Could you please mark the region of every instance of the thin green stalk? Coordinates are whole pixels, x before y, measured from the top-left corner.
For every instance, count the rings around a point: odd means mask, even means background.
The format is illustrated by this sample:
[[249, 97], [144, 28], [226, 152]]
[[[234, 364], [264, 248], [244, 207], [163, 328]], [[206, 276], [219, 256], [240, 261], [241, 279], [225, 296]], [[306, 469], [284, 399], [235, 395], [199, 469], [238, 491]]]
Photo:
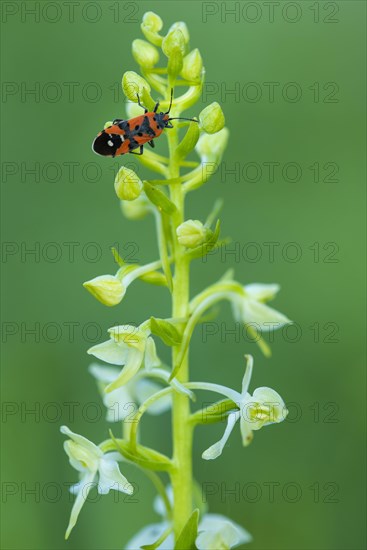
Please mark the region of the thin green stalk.
[[[174, 392], [173, 397], [173, 418], [172, 422], [173, 438], [173, 458], [175, 467], [171, 474], [171, 478], [174, 496], [173, 519], [173, 527], [176, 540], [191, 514], [192, 510], [192, 427], [190, 423], [190, 401], [188, 396]], [[172, 318], [185, 318], [189, 311], [189, 262], [184, 252], [176, 237], [176, 229], [184, 220], [184, 198], [181, 183], [171, 185], [171, 200], [175, 203], [177, 210], [172, 217], [174, 248], [175, 272], [174, 276], [172, 300]], [[178, 143], [178, 130], [176, 126], [167, 133], [170, 153], [169, 178], [178, 178], [180, 174], [179, 162], [175, 154]], [[177, 378], [182, 383], [188, 382], [189, 376], [188, 354], [186, 354], [182, 362], [182, 368]], [[172, 364], [175, 366], [180, 347], [174, 347], [172, 353]], [[180, 116], [177, 111], [171, 116]]]

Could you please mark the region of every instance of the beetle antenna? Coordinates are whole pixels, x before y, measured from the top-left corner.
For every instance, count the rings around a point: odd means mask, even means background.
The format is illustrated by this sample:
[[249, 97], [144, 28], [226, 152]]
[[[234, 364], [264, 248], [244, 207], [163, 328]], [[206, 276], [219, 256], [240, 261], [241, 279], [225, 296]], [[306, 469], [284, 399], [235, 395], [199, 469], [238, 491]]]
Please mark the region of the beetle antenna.
[[170, 101], [169, 108], [167, 112], [164, 114], [169, 114], [170, 111], [172, 106], [173, 98], [173, 88], [171, 88], [171, 92]]
[[170, 122], [172, 120], [183, 120], [188, 121], [199, 122], [198, 120], [189, 118], [176, 117], [174, 118], [169, 118]]

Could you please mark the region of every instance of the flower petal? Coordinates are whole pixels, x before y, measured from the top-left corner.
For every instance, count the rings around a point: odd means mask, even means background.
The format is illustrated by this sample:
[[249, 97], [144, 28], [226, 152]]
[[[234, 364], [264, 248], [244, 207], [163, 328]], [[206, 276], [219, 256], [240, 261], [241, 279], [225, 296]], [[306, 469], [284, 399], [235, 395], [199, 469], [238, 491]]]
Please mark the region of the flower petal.
[[244, 287], [246, 294], [252, 299], [259, 301], [267, 301], [273, 299], [280, 290], [280, 286], [277, 284], [272, 284], [252, 283], [254, 284], [249, 284]]
[[66, 435], [73, 441], [83, 448], [89, 453], [94, 454], [98, 458], [102, 456], [103, 454], [99, 447], [85, 437], [75, 433], [70, 430], [67, 426], [64, 425], [60, 427], [60, 432]]
[[77, 521], [80, 512], [83, 505], [86, 500], [89, 493], [94, 484], [95, 473], [89, 471], [78, 484], [78, 492], [72, 508], [69, 523], [65, 535], [65, 539], [69, 539], [68, 538], [71, 532]]
[[[152, 544], [163, 535], [164, 531], [169, 527], [169, 523], [165, 521], [160, 523], [150, 524], [140, 530], [133, 538], [129, 540], [127, 544], [124, 546], [125, 550], [136, 550], [142, 547], [142, 546]], [[173, 534], [170, 534], [159, 546], [157, 550], [173, 550], [175, 542]]]
[[123, 345], [117, 343], [111, 339], [88, 349], [87, 353], [93, 355], [99, 359], [111, 364], [118, 365], [125, 365], [128, 355], [129, 349]]
[[[143, 403], [147, 399], [153, 395], [158, 391], [162, 389], [162, 386], [159, 385], [150, 380], [146, 379], [141, 379], [136, 382], [135, 389], [135, 395], [139, 404]], [[165, 412], [170, 409], [172, 403], [172, 399], [171, 394], [163, 397], [150, 406], [146, 413], [154, 415], [158, 415]]]
[[274, 309], [262, 303], [255, 300], [245, 298], [243, 301], [243, 322], [248, 323], [254, 323], [258, 324], [261, 330], [266, 331], [277, 329], [286, 324], [291, 322], [286, 316]]
[[253, 432], [252, 434], [253, 424], [249, 422], [247, 418], [244, 418], [242, 409], [241, 411], [240, 425], [240, 429], [242, 440], [243, 446], [248, 446], [251, 442], [253, 438]]
[[108, 393], [105, 393], [103, 399], [104, 405], [106, 406], [107, 410], [106, 420], [109, 422], [114, 422], [118, 421], [123, 420], [130, 414], [135, 411], [137, 407], [134, 399], [129, 388], [129, 384], [116, 389]]
[[202, 458], [206, 460], [211, 460], [216, 458], [220, 456], [227, 441], [233, 429], [235, 424], [240, 417], [240, 411], [229, 414], [227, 422], [227, 426], [225, 430], [224, 434], [221, 439], [206, 450], [202, 453]]
[[96, 363], [92, 363], [88, 368], [90, 373], [96, 380], [107, 384], [115, 380], [118, 375], [120, 371], [118, 368], [110, 367]]
[[100, 460], [99, 469], [98, 490], [99, 494], [107, 494], [112, 489], [131, 495], [135, 491], [133, 487], [123, 475], [120, 471], [117, 461], [115, 460], [107, 454]]
[[219, 548], [233, 548], [239, 545], [251, 542], [252, 538], [250, 534], [242, 527], [225, 516], [218, 514], [205, 514], [199, 525], [199, 534], [196, 540], [196, 545], [199, 550], [216, 550]]
[[146, 342], [145, 351], [145, 356], [144, 365], [147, 370], [149, 370], [155, 367], [161, 366], [161, 362], [157, 354], [155, 342], [153, 338], [152, 337], [148, 337]]
[[250, 355], [245, 355], [246, 364], [246, 368], [242, 383], [242, 395], [246, 395], [246, 394], [248, 390], [252, 375], [253, 367], [253, 357]]
[[121, 371], [119, 375], [114, 382], [110, 383], [106, 388], [105, 392], [110, 392], [122, 386], [132, 379], [137, 372], [140, 368], [142, 364], [144, 354], [140, 350], [132, 348], [129, 352], [128, 358], [125, 367]]

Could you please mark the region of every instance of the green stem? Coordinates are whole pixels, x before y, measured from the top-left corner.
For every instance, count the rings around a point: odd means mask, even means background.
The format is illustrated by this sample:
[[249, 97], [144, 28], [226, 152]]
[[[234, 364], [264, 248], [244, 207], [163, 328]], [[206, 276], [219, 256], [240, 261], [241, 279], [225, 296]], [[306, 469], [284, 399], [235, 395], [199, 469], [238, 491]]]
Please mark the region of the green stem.
[[[172, 421], [173, 441], [173, 458], [175, 467], [171, 474], [171, 478], [174, 496], [173, 521], [174, 532], [176, 540], [191, 514], [192, 510], [192, 488], [193, 484], [192, 473], [192, 426], [190, 422], [190, 401], [188, 396], [173, 392], [173, 417]], [[180, 183], [171, 184], [171, 199], [175, 204], [177, 209], [172, 217], [174, 248], [175, 269], [172, 298], [172, 318], [187, 318], [189, 307], [189, 262], [182, 247], [178, 242], [176, 236], [176, 229], [184, 220], [184, 195]], [[170, 156], [169, 171], [169, 178], [180, 178], [179, 163], [175, 153], [178, 145], [178, 130], [176, 126], [167, 132]], [[189, 381], [188, 352], [182, 362], [182, 367], [177, 378], [182, 384]], [[180, 348], [174, 346], [172, 354], [172, 361], [175, 366]], [[179, 116], [179, 112], [173, 108], [171, 116]]]

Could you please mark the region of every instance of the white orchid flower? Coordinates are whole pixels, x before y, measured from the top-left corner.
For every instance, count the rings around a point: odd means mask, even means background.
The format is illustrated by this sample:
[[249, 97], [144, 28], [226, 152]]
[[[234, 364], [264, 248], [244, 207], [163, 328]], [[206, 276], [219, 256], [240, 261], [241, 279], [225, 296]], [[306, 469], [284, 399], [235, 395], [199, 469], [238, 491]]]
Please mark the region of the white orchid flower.
[[247, 363], [242, 385], [242, 389], [241, 393], [231, 391], [232, 397], [240, 409], [229, 414], [225, 431], [222, 438], [203, 453], [202, 457], [207, 460], [215, 459], [220, 456], [227, 441], [237, 421], [240, 420], [240, 427], [243, 445], [245, 446], [249, 445], [253, 438], [253, 431], [259, 430], [264, 426], [282, 422], [286, 417], [288, 413], [283, 400], [279, 394], [273, 389], [266, 387], [257, 388], [251, 396], [248, 390], [252, 374], [253, 366], [253, 359], [251, 355], [246, 356]]
[[[89, 366], [89, 371], [96, 380], [101, 391], [103, 402], [107, 410], [106, 420], [109, 422], [115, 422], [131, 418], [139, 405], [161, 389], [160, 385], [151, 380], [135, 377], [124, 385], [108, 393], [105, 392], [105, 388], [116, 380], [120, 372], [118, 368], [104, 366], [98, 363], [94, 363]], [[170, 394], [155, 402], [147, 411], [148, 414], [156, 415], [165, 412], [170, 408], [172, 400]]]
[[267, 331], [279, 328], [291, 322], [285, 315], [265, 304], [269, 300], [273, 299], [280, 289], [279, 285], [275, 284], [262, 284], [256, 283], [243, 286], [244, 294], [232, 301], [234, 315], [237, 321], [249, 324], [255, 324], [263, 331]]
[[127, 325], [116, 326], [109, 329], [110, 339], [89, 349], [88, 353], [110, 364], [124, 366], [117, 378], [106, 387], [106, 393], [111, 392], [124, 385], [133, 378], [143, 364], [147, 370], [162, 364], [157, 356], [154, 340], [147, 329], [145, 324], [138, 327]]
[[71, 487], [71, 492], [76, 495], [76, 499], [72, 508], [69, 524], [66, 531], [65, 538], [69, 537], [71, 531], [75, 525], [82, 507], [87, 498], [92, 487], [97, 486], [99, 494], [107, 494], [112, 489], [131, 495], [133, 492], [133, 487], [121, 473], [116, 459], [122, 459], [118, 453], [110, 453], [104, 454], [100, 448], [84, 437], [72, 432], [67, 426], [63, 426], [59, 429], [63, 434], [67, 435], [70, 439], [64, 442], [64, 448], [69, 458], [70, 463], [79, 473], [80, 477], [80, 481]]
[[[225, 516], [218, 514], [204, 514], [199, 523], [198, 531], [198, 535], [196, 539], [196, 547], [200, 550], [228, 550], [242, 544], [249, 543], [252, 539], [251, 535], [242, 527]], [[161, 497], [157, 495], [153, 506], [155, 511], [162, 516], [162, 521], [148, 525], [139, 531], [125, 546], [125, 550], [135, 550], [145, 545], [150, 545], [162, 538], [160, 545], [156, 546], [157, 550], [172, 550], [175, 545], [171, 522], [167, 519], [165, 507]], [[173, 494], [172, 487], [169, 485], [166, 490], [169, 501], [173, 504]]]

